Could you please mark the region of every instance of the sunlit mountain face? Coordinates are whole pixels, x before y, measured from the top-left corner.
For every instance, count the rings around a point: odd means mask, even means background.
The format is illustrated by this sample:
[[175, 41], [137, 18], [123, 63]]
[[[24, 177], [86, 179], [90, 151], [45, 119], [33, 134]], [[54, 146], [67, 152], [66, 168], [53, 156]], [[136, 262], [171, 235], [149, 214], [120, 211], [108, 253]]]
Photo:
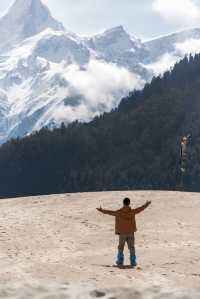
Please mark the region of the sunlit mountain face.
[[200, 48], [200, 29], [195, 29], [167, 36], [144, 43], [139, 39], [128, 34], [122, 26], [110, 29], [93, 37], [83, 38], [70, 31], [66, 30], [62, 24], [53, 18], [48, 8], [39, 0], [17, 0], [4, 16], [0, 20], [0, 144], [11, 138], [26, 135], [45, 126], [52, 127], [59, 126], [63, 122], [67, 124], [73, 121], [78, 120], [82, 122], [89, 121], [95, 116], [109, 111], [118, 106], [122, 97], [126, 96], [130, 91], [141, 88], [155, 75], [161, 74], [187, 53], [197, 53]]

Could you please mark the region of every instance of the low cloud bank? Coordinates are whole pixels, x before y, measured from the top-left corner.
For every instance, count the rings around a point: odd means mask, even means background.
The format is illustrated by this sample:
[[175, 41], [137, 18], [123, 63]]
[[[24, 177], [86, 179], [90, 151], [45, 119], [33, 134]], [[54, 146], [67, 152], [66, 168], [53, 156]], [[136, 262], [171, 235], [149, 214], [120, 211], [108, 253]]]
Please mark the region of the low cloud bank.
[[157, 60], [147, 65], [143, 65], [146, 69], [150, 71], [154, 76], [163, 75], [164, 72], [173, 68], [174, 65], [186, 56], [191, 54], [192, 55], [196, 55], [194, 54], [200, 53], [200, 39], [189, 38], [182, 42], [180, 42], [174, 43], [174, 51], [165, 53], [159, 57], [158, 58]]
[[[75, 105], [67, 105], [63, 103], [55, 110], [54, 117], [55, 121], [73, 121], [77, 119], [80, 121], [90, 121], [94, 116], [102, 114], [104, 112], [108, 112], [117, 107], [122, 97], [123, 97], [131, 91], [135, 89], [140, 89], [144, 86], [145, 82], [140, 76], [130, 72], [126, 68], [120, 67], [114, 64], [108, 63], [98, 60], [91, 59], [87, 65], [83, 68], [81, 68], [75, 64], [70, 65], [66, 67], [64, 78], [68, 83], [68, 88], [67, 90], [68, 98], [80, 98], [79, 104]], [[174, 65], [186, 55], [198, 53], [200, 52], [200, 39], [189, 38], [182, 42], [174, 43], [174, 51], [165, 53], [162, 55], [155, 61], [147, 65], [142, 65], [155, 76], [162, 75], [166, 71], [172, 69]]]
[[175, 52], [174, 54], [168, 53], [166, 53], [161, 56], [154, 62], [150, 64], [146, 65], [145, 66], [146, 69], [152, 72], [154, 76], [162, 75], [165, 71], [170, 70], [175, 64], [177, 62], [181, 59], [180, 57], [175, 55]]
[[198, 39], [190, 38], [181, 43], [176, 43], [175, 47], [177, 52], [178, 53], [182, 56], [189, 54], [195, 55], [196, 53], [200, 53], [200, 39]]
[[80, 103], [77, 105], [68, 105], [63, 103], [54, 113], [55, 121], [66, 120], [72, 121], [77, 119], [81, 121], [88, 121], [96, 115], [109, 111], [118, 105], [122, 97], [129, 93], [131, 90], [142, 88], [145, 82], [137, 75], [128, 71], [127, 69], [118, 66], [114, 64], [92, 59], [83, 69], [74, 64], [67, 67], [65, 71], [64, 77], [68, 84], [68, 99], [76, 97], [76, 99], [80, 98]]

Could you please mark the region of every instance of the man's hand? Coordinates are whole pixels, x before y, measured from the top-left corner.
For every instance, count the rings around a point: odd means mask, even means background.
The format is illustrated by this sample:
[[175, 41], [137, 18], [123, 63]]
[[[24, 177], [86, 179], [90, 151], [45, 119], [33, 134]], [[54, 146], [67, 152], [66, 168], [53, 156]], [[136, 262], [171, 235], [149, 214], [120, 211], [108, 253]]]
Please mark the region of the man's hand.
[[116, 212], [118, 211], [107, 210], [103, 209], [100, 205], [100, 208], [97, 208], [98, 211], [104, 214], [111, 215], [112, 216], [116, 216]]
[[100, 212], [102, 212], [102, 210], [103, 210], [101, 206], [99, 206], [101, 207], [96, 209]]
[[146, 203], [140, 207], [139, 207], [135, 209], [134, 210], [135, 214], [138, 214], [146, 209], [151, 203], [151, 201], [146, 201]]

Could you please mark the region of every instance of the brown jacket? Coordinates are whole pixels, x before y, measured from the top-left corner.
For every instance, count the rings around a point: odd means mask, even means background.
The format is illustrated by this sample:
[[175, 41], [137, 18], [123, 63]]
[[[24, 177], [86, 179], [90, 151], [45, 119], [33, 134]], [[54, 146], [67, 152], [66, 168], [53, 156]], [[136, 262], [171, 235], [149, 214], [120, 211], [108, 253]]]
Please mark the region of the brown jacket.
[[118, 234], [130, 234], [136, 232], [137, 230], [135, 215], [143, 211], [148, 205], [146, 204], [136, 209], [132, 209], [129, 207], [124, 207], [118, 210], [114, 211], [106, 210], [102, 209], [101, 211], [102, 213], [110, 215], [115, 216], [115, 233]]

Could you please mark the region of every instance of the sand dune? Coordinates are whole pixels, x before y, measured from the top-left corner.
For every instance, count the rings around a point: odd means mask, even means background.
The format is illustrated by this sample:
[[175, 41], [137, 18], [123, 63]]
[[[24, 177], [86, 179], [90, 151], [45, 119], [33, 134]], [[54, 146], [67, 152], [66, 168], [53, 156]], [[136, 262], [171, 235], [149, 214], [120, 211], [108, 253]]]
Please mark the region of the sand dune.
[[[200, 298], [200, 249], [200, 198], [198, 194], [174, 192], [135, 192], [112, 192], [69, 194], [0, 200], [0, 298], [93, 298], [97, 297], [112, 298], [183, 298], [184, 293], [186, 298]], [[99, 213], [95, 210], [100, 204], [104, 207], [110, 209], [120, 208], [122, 199], [128, 195], [132, 201], [132, 206], [139, 206], [147, 200], [152, 200], [152, 206], [137, 217], [138, 229], [136, 236], [136, 247], [138, 259], [138, 266], [135, 270], [127, 267], [119, 270], [115, 265], [115, 260], [118, 237], [114, 235], [114, 218]], [[128, 253], [126, 249], [126, 266], [129, 264]]]

